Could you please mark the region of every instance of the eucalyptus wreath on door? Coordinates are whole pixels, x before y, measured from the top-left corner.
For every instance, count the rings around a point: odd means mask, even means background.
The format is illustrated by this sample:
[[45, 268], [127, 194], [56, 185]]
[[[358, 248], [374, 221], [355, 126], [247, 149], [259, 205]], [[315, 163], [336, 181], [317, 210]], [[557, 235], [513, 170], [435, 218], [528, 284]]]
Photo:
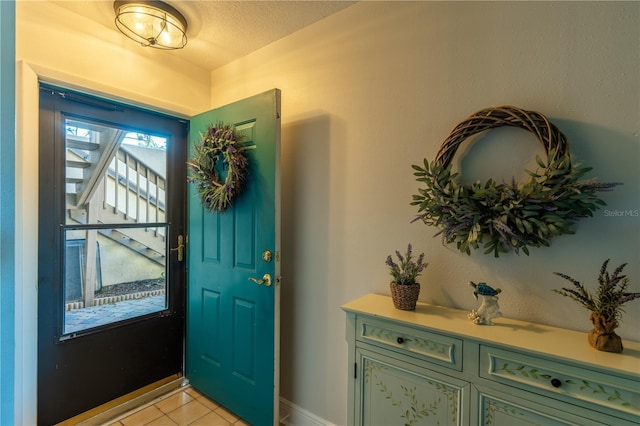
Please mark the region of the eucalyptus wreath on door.
[[187, 163], [191, 173], [187, 181], [196, 185], [196, 189], [203, 206], [211, 212], [224, 212], [232, 205], [234, 201], [244, 190], [248, 180], [249, 168], [249, 161], [246, 155], [246, 151], [255, 147], [242, 142], [243, 136], [238, 133], [232, 124], [217, 123], [209, 126], [206, 132], [202, 133], [200, 142], [194, 146], [194, 155]]

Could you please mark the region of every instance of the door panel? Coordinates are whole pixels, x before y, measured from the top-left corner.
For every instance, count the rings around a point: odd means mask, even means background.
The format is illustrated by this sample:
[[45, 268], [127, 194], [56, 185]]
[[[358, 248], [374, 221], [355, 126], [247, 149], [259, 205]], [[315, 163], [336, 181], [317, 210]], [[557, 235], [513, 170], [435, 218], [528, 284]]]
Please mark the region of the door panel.
[[[62, 421], [152, 383], [182, 373], [184, 325], [184, 287], [185, 265], [177, 260], [177, 253], [169, 250], [185, 228], [185, 202], [186, 121], [172, 118], [44, 85], [40, 93], [40, 141], [38, 297], [38, 424], [49, 425]], [[142, 280], [151, 277], [166, 287], [157, 304], [138, 309], [110, 299], [104, 304], [98, 303], [105, 291], [121, 284], [140, 289]], [[150, 156], [141, 155], [137, 147], [124, 148], [123, 135], [136, 131], [143, 135], [162, 135], [167, 141], [167, 151], [160, 156], [167, 166], [153, 165]], [[147, 297], [132, 302], [148, 301]]]
[[[187, 376], [193, 386], [253, 425], [270, 425], [277, 419], [278, 394], [279, 246], [279, 177], [278, 172], [280, 124], [280, 95], [277, 89], [191, 118], [190, 153], [202, 134], [213, 123], [221, 122], [235, 125], [237, 131], [244, 136], [243, 142], [254, 145], [253, 149], [246, 151], [250, 162], [248, 181], [244, 191], [225, 213], [212, 213], [203, 209], [193, 184], [188, 187], [189, 215], [187, 309]], [[272, 278], [273, 286], [260, 285], [250, 279], [260, 280], [268, 273]], [[262, 254], [267, 250], [274, 254], [272, 259], [264, 261]]]

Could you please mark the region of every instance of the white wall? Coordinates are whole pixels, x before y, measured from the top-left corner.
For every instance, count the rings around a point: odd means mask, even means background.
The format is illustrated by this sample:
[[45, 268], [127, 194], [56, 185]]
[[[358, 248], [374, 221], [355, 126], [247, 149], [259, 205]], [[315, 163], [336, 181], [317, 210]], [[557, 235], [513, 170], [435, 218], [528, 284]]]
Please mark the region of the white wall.
[[[468, 310], [477, 306], [467, 281], [484, 281], [503, 289], [500, 300], [505, 316], [586, 331], [590, 329], [588, 312], [550, 290], [569, 284], [551, 273], [559, 270], [593, 286], [602, 262], [610, 256], [613, 267], [629, 261], [626, 271], [632, 282], [630, 291], [640, 291], [640, 217], [610, 217], [602, 210], [577, 224], [577, 235], [557, 237], [550, 248], [531, 249], [531, 256], [502, 255], [499, 259], [477, 253], [467, 256], [431, 237], [437, 230], [419, 223], [409, 224], [417, 210], [409, 204], [417, 186], [410, 166], [433, 157], [453, 126], [480, 108], [509, 104], [544, 113], [567, 135], [575, 161], [587, 162], [602, 181], [624, 182], [624, 186], [602, 195], [610, 210], [640, 210], [639, 134], [640, 100], [640, 4], [636, 2], [362, 2], [212, 73], [212, 108], [275, 87], [282, 89], [283, 182], [282, 397], [338, 425], [345, 422], [348, 372], [342, 304], [367, 292], [389, 293], [385, 257], [412, 241], [416, 250], [425, 251], [430, 265], [423, 275], [421, 300]], [[640, 340], [640, 301], [630, 302], [618, 333], [625, 339]], [[490, 175], [511, 159], [482, 156], [475, 151], [466, 160]], [[526, 132], [519, 133], [525, 140], [510, 138], [514, 155], [531, 159], [539, 149]]]

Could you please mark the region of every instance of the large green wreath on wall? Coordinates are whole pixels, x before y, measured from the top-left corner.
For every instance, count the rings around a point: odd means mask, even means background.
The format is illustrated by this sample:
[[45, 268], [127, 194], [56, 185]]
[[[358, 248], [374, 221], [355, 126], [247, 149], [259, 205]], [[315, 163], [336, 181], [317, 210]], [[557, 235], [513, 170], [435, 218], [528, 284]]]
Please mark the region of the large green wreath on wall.
[[[591, 168], [586, 167], [580, 168], [572, 167], [568, 143], [565, 136], [542, 114], [510, 106], [502, 106], [478, 111], [456, 126], [442, 145], [434, 161], [412, 166], [417, 180], [424, 185], [413, 198], [412, 205], [418, 205], [418, 214], [414, 221], [422, 220], [425, 224], [440, 227], [444, 243], [455, 243], [459, 251], [469, 254], [483, 244], [484, 254], [493, 252], [496, 257], [501, 253], [522, 251], [528, 255], [530, 247], [549, 246], [551, 239], [555, 236], [574, 233], [572, 227], [578, 219], [593, 215], [593, 211], [605, 203], [596, 196], [596, 192], [610, 190], [619, 183], [598, 183], [596, 178], [580, 180]], [[460, 144], [469, 137], [484, 131], [503, 126], [522, 128], [534, 134], [543, 146], [546, 154], [546, 161], [536, 156], [539, 168], [536, 172], [526, 171], [530, 178], [526, 183], [499, 183], [491, 179], [484, 183], [478, 181], [470, 185], [462, 185], [457, 178], [459, 173], [452, 173], [452, 160]]]

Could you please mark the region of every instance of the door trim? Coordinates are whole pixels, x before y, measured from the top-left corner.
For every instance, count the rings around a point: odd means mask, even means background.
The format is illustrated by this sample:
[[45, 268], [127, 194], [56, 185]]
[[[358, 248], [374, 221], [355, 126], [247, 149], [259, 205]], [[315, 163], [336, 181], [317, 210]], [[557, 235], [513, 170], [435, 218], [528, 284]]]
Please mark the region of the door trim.
[[16, 188], [20, 188], [16, 193], [16, 274], [15, 339], [16, 343], [15, 382], [15, 416], [14, 420], [16, 424], [37, 424], [37, 310], [38, 304], [37, 294], [38, 270], [32, 259], [38, 259], [38, 238], [37, 227], [32, 225], [38, 223], [38, 203], [39, 191], [37, 167], [32, 166], [38, 164], [39, 148], [38, 128], [32, 124], [39, 122], [39, 85], [38, 78], [33, 69], [23, 62], [18, 62], [17, 67], [16, 97], [17, 101], [16, 118]]

